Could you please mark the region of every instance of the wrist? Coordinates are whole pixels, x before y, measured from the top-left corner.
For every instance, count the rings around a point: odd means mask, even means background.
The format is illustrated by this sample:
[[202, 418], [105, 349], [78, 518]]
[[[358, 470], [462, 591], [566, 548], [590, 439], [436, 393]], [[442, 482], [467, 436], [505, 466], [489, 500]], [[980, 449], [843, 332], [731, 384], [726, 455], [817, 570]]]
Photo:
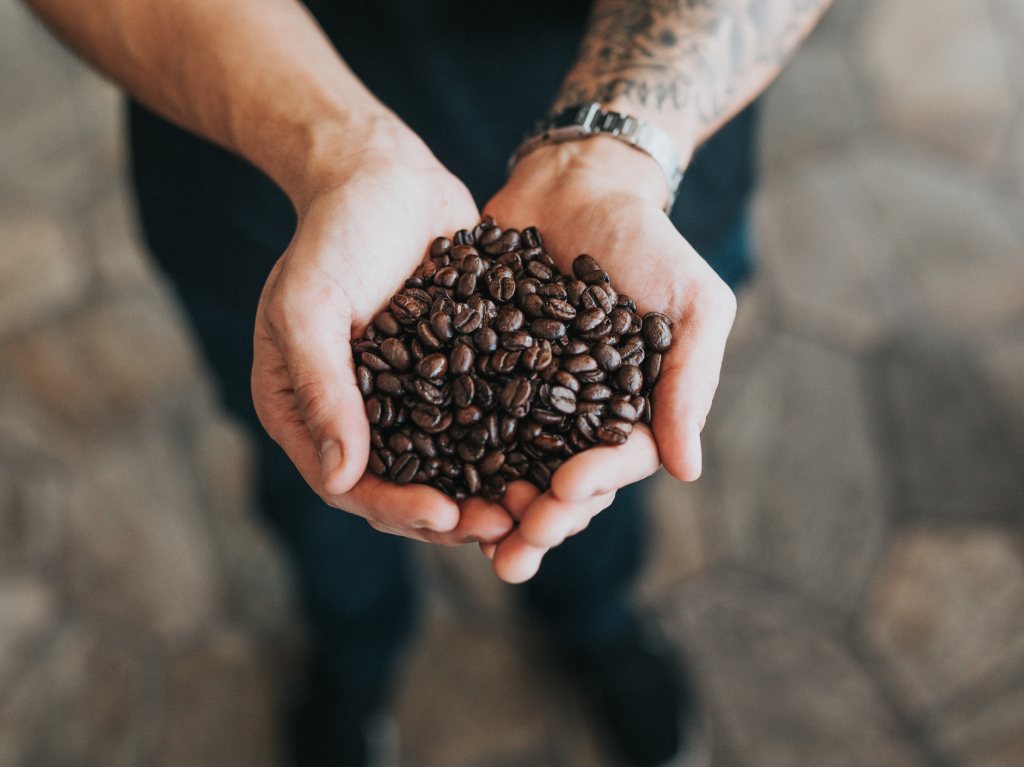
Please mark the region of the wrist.
[[664, 174], [655, 160], [644, 152], [609, 136], [596, 135], [587, 138], [539, 146], [519, 159], [510, 175], [509, 184], [528, 194], [583, 189], [595, 192], [621, 194], [644, 200], [664, 210], [669, 194]]
[[319, 195], [339, 187], [355, 176], [363, 174], [368, 168], [399, 164], [426, 169], [434, 169], [441, 166], [420, 138], [393, 114], [383, 108], [375, 111], [341, 114], [315, 120], [300, 131], [300, 138], [287, 156], [278, 158], [284, 162], [278, 173], [271, 174], [289, 197], [297, 210], [302, 211]]

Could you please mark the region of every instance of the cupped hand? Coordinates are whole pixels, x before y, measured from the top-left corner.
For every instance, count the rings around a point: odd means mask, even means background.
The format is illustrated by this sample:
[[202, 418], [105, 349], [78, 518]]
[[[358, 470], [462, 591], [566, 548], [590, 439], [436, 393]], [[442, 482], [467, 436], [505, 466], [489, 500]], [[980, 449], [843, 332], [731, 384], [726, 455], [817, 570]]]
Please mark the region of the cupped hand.
[[553, 474], [550, 490], [532, 495], [518, 491], [506, 504], [520, 523], [500, 544], [483, 546], [500, 578], [514, 582], [526, 580], [536, 572], [544, 552], [584, 528], [592, 516], [610, 504], [617, 489], [654, 473], [661, 462], [677, 478], [688, 482], [700, 476], [702, 465], [700, 437], [717, 387], [726, 341], [736, 314], [734, 294], [678, 232], [662, 210], [666, 194], [664, 181], [655, 163], [640, 152], [611, 139], [600, 138], [537, 149], [521, 161], [509, 181], [484, 209], [504, 227], [537, 226], [544, 238], [545, 247], [564, 272], [569, 272], [574, 257], [589, 252], [610, 275], [613, 288], [635, 299], [640, 313], [659, 311], [673, 319], [673, 345], [663, 358], [662, 371], [654, 389], [652, 429], [635, 428], [623, 446], [594, 448], [570, 458]]
[[309, 485], [329, 504], [364, 517], [375, 529], [420, 540], [447, 544], [500, 540], [513, 524], [502, 506], [474, 498], [460, 507], [443, 493], [424, 485], [398, 485], [366, 472], [370, 443], [369, 426], [354, 370], [350, 340], [359, 336], [424, 257], [426, 247], [436, 235], [472, 225], [480, 216], [466, 188], [425, 152], [407, 157], [363, 157], [336, 180], [300, 206], [297, 233], [269, 275], [260, 300], [255, 324], [252, 390], [256, 411], [267, 432], [286, 452]]

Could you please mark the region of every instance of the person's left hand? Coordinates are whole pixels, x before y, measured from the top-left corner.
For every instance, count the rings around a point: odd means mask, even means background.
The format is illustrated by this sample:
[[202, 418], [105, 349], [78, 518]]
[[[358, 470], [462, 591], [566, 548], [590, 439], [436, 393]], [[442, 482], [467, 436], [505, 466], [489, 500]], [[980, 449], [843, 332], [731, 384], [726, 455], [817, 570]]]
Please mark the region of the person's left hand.
[[624, 445], [596, 447], [573, 456], [555, 472], [547, 492], [520, 486], [505, 499], [505, 505], [520, 524], [498, 544], [480, 544], [500, 579], [517, 584], [534, 576], [546, 551], [585, 528], [593, 516], [610, 504], [619, 488], [653, 474], [662, 462], [676, 478], [689, 482], [700, 476], [702, 463], [700, 437], [718, 382], [726, 340], [737, 308], [733, 293], [682, 237], [662, 210], [666, 196], [665, 182], [655, 162], [641, 152], [609, 138], [598, 138], [539, 148], [520, 161], [509, 181], [484, 208], [503, 227], [538, 227], [547, 250], [563, 272], [570, 273], [573, 259], [581, 253], [590, 253], [610, 276], [614, 289], [635, 299], [639, 312], [661, 311], [673, 319], [673, 345], [664, 358], [662, 370], [654, 391], [652, 431], [643, 426], [634, 429]]

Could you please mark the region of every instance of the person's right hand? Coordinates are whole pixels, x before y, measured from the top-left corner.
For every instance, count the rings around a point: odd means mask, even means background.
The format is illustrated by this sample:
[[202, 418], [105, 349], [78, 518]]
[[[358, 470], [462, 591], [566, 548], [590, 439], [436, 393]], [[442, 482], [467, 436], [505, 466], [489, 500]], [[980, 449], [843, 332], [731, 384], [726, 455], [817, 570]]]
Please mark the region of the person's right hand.
[[252, 390], [256, 412], [270, 436], [283, 448], [309, 485], [330, 505], [362, 516], [377, 530], [435, 543], [496, 542], [508, 533], [514, 522], [502, 506], [476, 497], [459, 505], [439, 491], [419, 483], [401, 486], [366, 472], [370, 442], [369, 425], [355, 375], [349, 339], [358, 337], [421, 261], [433, 237], [475, 224], [480, 215], [468, 191], [415, 139], [404, 150], [360, 155], [306, 200], [297, 202], [299, 220], [294, 238], [269, 275], [260, 300], [255, 324]]

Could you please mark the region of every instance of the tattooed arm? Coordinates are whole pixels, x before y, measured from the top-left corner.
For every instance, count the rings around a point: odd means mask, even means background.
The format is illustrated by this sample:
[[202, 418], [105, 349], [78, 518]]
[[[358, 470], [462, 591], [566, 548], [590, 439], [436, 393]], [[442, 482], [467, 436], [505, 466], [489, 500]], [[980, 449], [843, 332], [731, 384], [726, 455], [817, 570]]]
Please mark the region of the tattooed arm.
[[765, 89], [829, 5], [831, 0], [596, 0], [577, 62], [562, 86], [555, 108], [581, 102], [598, 101], [611, 109], [645, 118], [670, 132], [685, 162], [698, 146]]

